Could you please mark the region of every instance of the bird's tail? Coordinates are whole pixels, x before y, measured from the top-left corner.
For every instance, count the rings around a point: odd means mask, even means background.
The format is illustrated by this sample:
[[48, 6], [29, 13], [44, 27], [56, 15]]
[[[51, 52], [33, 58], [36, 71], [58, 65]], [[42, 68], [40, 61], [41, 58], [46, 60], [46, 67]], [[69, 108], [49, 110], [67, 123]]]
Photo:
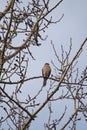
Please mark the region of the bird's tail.
[[47, 78], [44, 78], [43, 82], [43, 86], [46, 86]]

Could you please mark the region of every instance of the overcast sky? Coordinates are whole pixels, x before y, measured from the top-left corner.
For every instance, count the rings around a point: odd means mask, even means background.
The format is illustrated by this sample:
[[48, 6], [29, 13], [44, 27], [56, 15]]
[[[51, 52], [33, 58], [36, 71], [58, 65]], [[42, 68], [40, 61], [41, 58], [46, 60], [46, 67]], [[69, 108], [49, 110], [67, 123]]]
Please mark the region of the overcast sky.
[[[87, 6], [87, 0], [64, 0], [61, 4], [52, 14], [55, 21], [58, 19], [64, 14], [64, 16], [60, 23], [59, 23], [56, 25], [54, 25], [50, 26], [48, 30], [46, 31], [48, 35], [48, 37], [47, 41], [45, 41], [43, 45], [39, 47], [31, 47], [31, 49], [33, 53], [33, 55], [36, 59], [36, 61], [31, 61], [31, 63], [29, 64], [35, 65], [37, 66], [39, 70], [38, 69], [37, 74], [36, 73], [36, 71], [34, 71], [36, 75], [37, 75], [40, 74], [40, 70], [38, 66], [42, 67], [45, 62], [49, 62], [50, 63], [54, 58], [54, 53], [53, 51], [50, 43], [51, 41], [52, 40], [55, 46], [58, 51], [59, 55], [61, 54], [60, 52], [60, 48], [61, 44], [67, 49], [69, 46], [70, 42], [70, 38], [72, 38], [73, 49], [72, 52], [73, 56], [74, 56], [77, 50], [80, 46], [82, 42], [83, 42], [87, 35], [87, 28], [86, 30], [87, 22], [87, 12], [86, 14]], [[83, 62], [85, 62], [85, 60], [86, 59], [82, 58]], [[56, 2], [54, 1], [53, 1], [52, 5]], [[33, 66], [32, 68], [34, 69]]]
[[[66, 50], [69, 46], [70, 42], [70, 38], [72, 38], [73, 48], [72, 53], [72, 57], [74, 56], [77, 50], [80, 46], [87, 36], [87, 0], [64, 0], [61, 4], [52, 14], [53, 18], [55, 21], [57, 20], [64, 14], [63, 20], [55, 25], [50, 26], [46, 33], [48, 35], [48, 39], [39, 47], [30, 47], [30, 49], [32, 53], [36, 60], [32, 60], [32, 58], [30, 58], [29, 67], [29, 77], [38, 76], [40, 76], [42, 73], [42, 66], [43, 66], [45, 62], [47, 62], [51, 64], [51, 60], [53, 60], [55, 63], [56, 61], [52, 47], [50, 43], [51, 43], [51, 39], [52, 40], [60, 56], [61, 54], [61, 47], [60, 49], [61, 44], [64, 45], [64, 46]], [[40, 123], [40, 119], [37, 118], [35, 122], [34, 120], [31, 126], [31, 130], [33, 130], [36, 128], [39, 130], [45, 130], [42, 127], [43, 123], [41, 126], [40, 124], [45, 121], [45, 116], [44, 118]], [[87, 57], [87, 45], [84, 50], [84, 53], [82, 53], [79, 66], [80, 66], [82, 70], [86, 65], [87, 63], [87, 61], [85, 57]], [[42, 83], [42, 79], [38, 79], [40, 80], [36, 80], [29, 82], [31, 83], [26, 85], [32, 85], [41, 87]], [[87, 128], [87, 126], [85, 121], [84, 121], [80, 124], [79, 122], [78, 130], [82, 130], [82, 129], [86, 130]], [[40, 115], [42, 119], [46, 112], [44, 109]], [[53, 0], [52, 4], [51, 2], [51, 6], [54, 5], [54, 4], [56, 0]], [[36, 92], [35, 91], [35, 89], [31, 88], [32, 93]], [[24, 90], [24, 91], [25, 96], [28, 92], [27, 93], [25, 88]], [[2, 5], [4, 6], [3, 0], [2, 0]], [[60, 105], [61, 107], [61, 104]], [[39, 118], [39, 115], [38, 116]]]
[[[51, 41], [52, 40], [60, 56], [61, 54], [60, 48], [61, 44], [65, 47], [66, 50], [69, 46], [70, 42], [70, 38], [72, 38], [72, 45], [73, 43], [72, 57], [75, 55], [82, 42], [84, 41], [87, 36], [87, 0], [64, 0], [58, 8], [52, 13], [54, 20], [56, 20], [62, 16], [63, 13], [64, 15], [64, 16], [60, 23], [59, 23], [56, 25], [51, 26], [47, 31], [48, 37], [47, 41], [45, 41], [43, 45], [40, 47], [31, 48], [33, 53], [33, 57], [34, 55], [36, 59], [36, 61], [31, 61], [30, 64], [30, 72], [31, 76], [36, 75], [41, 75], [41, 69], [44, 63], [47, 62], [51, 63], [51, 61], [52, 59], [55, 63], [56, 61], [55, 57], [50, 43]], [[78, 68], [79, 66], [82, 73], [82, 69], [84, 69], [87, 64], [87, 60], [84, 58], [87, 57], [87, 46], [85, 46], [83, 53], [82, 52], [80, 60], [78, 66]], [[82, 123], [78, 125], [78, 130], [82, 130], [82, 129], [86, 130], [87, 128], [86, 121], [85, 123], [84, 119], [83, 119]], [[40, 126], [39, 123], [41, 121], [37, 119], [37, 122], [32, 124], [32, 127], [30, 128], [38, 127], [39, 124], [39, 128], [40, 129], [42, 129], [42, 126]], [[41, 80], [37, 81], [34, 82], [37, 82], [39, 86], [42, 82]], [[44, 113], [40, 113], [43, 115], [41, 117], [43, 118], [45, 112], [44, 110]], [[56, 1], [53, 1], [52, 6], [54, 3]], [[45, 117], [43, 120], [44, 123], [45, 119]], [[60, 105], [60, 107], [64, 107], [62, 106]], [[32, 69], [31, 67], [32, 64]]]

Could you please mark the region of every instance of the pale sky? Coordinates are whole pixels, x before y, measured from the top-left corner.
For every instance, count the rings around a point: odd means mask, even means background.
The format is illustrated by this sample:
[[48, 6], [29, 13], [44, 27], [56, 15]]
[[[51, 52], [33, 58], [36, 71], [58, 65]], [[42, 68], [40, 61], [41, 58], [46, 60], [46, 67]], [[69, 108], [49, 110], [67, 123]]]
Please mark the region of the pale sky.
[[[55, 21], [58, 20], [64, 13], [64, 16], [62, 20], [58, 23], [54, 25], [51, 25], [47, 31], [46, 30], [46, 35], [48, 35], [48, 39], [42, 43], [43, 44], [39, 47], [31, 46], [30, 49], [32, 53], [36, 60], [32, 60], [32, 58], [29, 59], [29, 70], [28, 77], [39, 76], [42, 74], [42, 68], [45, 62], [47, 62], [51, 64], [52, 67], [51, 60], [53, 60], [56, 64], [56, 60], [51, 44], [50, 45], [51, 41], [52, 40], [57, 50], [59, 55], [61, 55], [61, 47], [60, 49], [61, 44], [64, 45], [65, 49], [68, 49], [70, 42], [70, 38], [72, 38], [73, 47], [72, 52], [72, 57], [76, 54], [77, 50], [80, 46], [87, 36], [87, 0], [64, 0], [60, 5], [52, 14]], [[39, 130], [44, 130], [44, 126], [43, 128], [44, 122], [46, 123], [46, 117], [48, 112], [47, 109], [44, 109], [37, 115], [39, 117], [40, 115], [40, 118], [38, 118], [34, 121], [32, 123], [30, 128], [32, 128], [29, 130], [35, 130], [36, 127]], [[25, 88], [23, 88], [24, 93], [22, 94], [27, 95], [29, 90], [33, 93], [31, 95], [35, 93], [37, 89], [39, 89], [42, 85], [42, 79], [34, 80], [33, 80], [27, 83], [25, 83]], [[81, 56], [78, 66], [80, 66], [80, 69], [84, 69], [84, 68], [87, 64], [87, 60], [84, 58], [87, 57], [87, 46], [86, 46]], [[83, 121], [76, 126], [78, 126], [77, 130], [86, 130], [87, 128], [87, 122]], [[56, 109], [59, 109], [59, 112], [62, 113], [62, 108], [64, 104], [64, 107], [66, 103], [65, 103], [59, 102], [58, 106], [53, 106], [58, 108]], [[56, 0], [51, 1], [51, 7], [55, 2]], [[30, 87], [28, 91], [27, 89], [24, 89], [28, 86]], [[4, 5], [4, 0], [1, 1], [2, 5]], [[67, 102], [70, 106], [71, 102], [69, 101]], [[49, 87], [49, 80], [48, 83], [47, 87]], [[24, 97], [23, 96], [22, 97], [20, 93], [20, 98]], [[12, 90], [8, 88], [8, 92], [10, 90]], [[44, 90], [44, 92], [45, 94], [46, 90]], [[43, 94], [43, 99], [44, 97], [44, 95]], [[44, 107], [46, 108], [48, 106]], [[71, 108], [72, 110], [74, 109], [72, 108]], [[53, 74], [53, 69], [52, 72]], [[68, 116], [69, 112], [67, 115]], [[54, 117], [55, 119], [55, 114]], [[66, 118], [65, 121], [67, 118], [66, 116]], [[61, 125], [63, 125], [62, 123]], [[67, 128], [66, 130], [68, 130]], [[38, 100], [39, 102], [39, 99]]]
[[[45, 40], [43, 45], [39, 47], [31, 47], [31, 49], [33, 53], [33, 55], [36, 59], [36, 61], [31, 61], [30, 65], [31, 64], [35, 64], [38, 68], [38, 66], [42, 67], [45, 62], [49, 62], [49, 64], [54, 57], [54, 53], [50, 43], [51, 41], [52, 40], [55, 46], [58, 50], [58, 53], [60, 53], [60, 48], [61, 44], [67, 49], [69, 46], [70, 42], [70, 38], [72, 38], [72, 40], [73, 48], [72, 53], [73, 51], [72, 56], [74, 56], [78, 48], [85, 39], [87, 35], [86, 25], [87, 23], [87, 15], [86, 11], [87, 7], [87, 1], [85, 0], [64, 0], [61, 4], [52, 14], [55, 21], [62, 16], [63, 13], [64, 15], [64, 16], [60, 23], [59, 23], [56, 25], [51, 25], [47, 31], [48, 38], [46, 42]], [[36, 71], [34, 71], [37, 76], [37, 74], [40, 74], [39, 70], [36, 74]], [[85, 62], [85, 59], [82, 58], [83, 62]]]
[[[33, 55], [35, 56], [36, 60], [37, 61], [31, 61], [32, 68], [30, 68], [32, 77], [34, 75], [41, 75], [41, 69], [44, 63], [47, 62], [51, 63], [51, 59], [52, 60], [56, 63], [56, 59], [54, 57], [54, 53], [52, 49], [50, 44], [51, 40], [52, 40], [55, 46], [58, 51], [59, 55], [61, 55], [60, 48], [61, 44], [64, 45], [65, 49], [69, 48], [70, 38], [72, 38], [73, 48], [72, 53], [72, 57], [76, 54], [77, 50], [80, 46], [83, 41], [84, 41], [87, 36], [87, 27], [86, 29], [87, 23], [87, 0], [64, 0], [60, 6], [53, 12], [53, 16], [54, 20], [57, 20], [57, 18], [60, 18], [63, 13], [64, 15], [64, 16], [60, 23], [59, 23], [56, 25], [51, 26], [47, 31], [48, 36], [48, 40], [44, 42], [44, 44], [40, 47], [33, 47]], [[46, 122], [46, 117], [45, 119], [44, 112], [46, 116], [47, 115], [47, 111], [46, 110], [42, 110], [44, 111], [37, 115], [39, 118], [39, 114], [41, 116], [39, 120], [38, 117], [35, 123], [34, 121], [33, 124], [31, 126], [31, 130], [34, 130], [35, 127], [41, 130], [45, 130], [43, 129], [41, 124], [45, 122]], [[87, 45], [84, 49], [83, 53], [81, 54], [81, 58], [80, 58], [78, 66], [80, 66], [81, 73], [83, 68], [87, 65], [87, 61], [85, 58], [87, 55]], [[87, 128], [87, 127], [86, 123], [84, 119], [82, 119], [81, 123], [77, 123], [77, 130], [82, 130], [82, 129], [86, 130]], [[59, 108], [58, 106], [54, 106], [60, 111], [61, 114], [61, 108], [65, 106], [63, 105], [65, 104], [59, 103]], [[42, 83], [40, 78], [40, 80], [33, 81], [37, 83], [36, 87], [37, 86], [38, 86]], [[68, 101], [68, 105], [72, 106], [71, 105], [71, 102]], [[68, 115], [65, 117], [68, 118]], [[54, 117], [55, 119], [55, 114]], [[63, 125], [62, 123], [61, 126]], [[72, 107], [71, 109], [73, 109]], [[80, 116], [82, 116], [81, 114]], [[42, 122], [41, 120], [42, 118]], [[35, 71], [32, 71], [33, 70]], [[49, 87], [49, 84], [48, 85]]]

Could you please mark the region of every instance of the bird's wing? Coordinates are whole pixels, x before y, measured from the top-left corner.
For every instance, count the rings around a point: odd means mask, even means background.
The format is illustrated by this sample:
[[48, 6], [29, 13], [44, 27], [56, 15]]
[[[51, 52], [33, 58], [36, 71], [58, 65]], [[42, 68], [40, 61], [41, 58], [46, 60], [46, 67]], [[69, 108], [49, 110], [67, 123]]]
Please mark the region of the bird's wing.
[[44, 71], [42, 67], [42, 75], [44, 78]]

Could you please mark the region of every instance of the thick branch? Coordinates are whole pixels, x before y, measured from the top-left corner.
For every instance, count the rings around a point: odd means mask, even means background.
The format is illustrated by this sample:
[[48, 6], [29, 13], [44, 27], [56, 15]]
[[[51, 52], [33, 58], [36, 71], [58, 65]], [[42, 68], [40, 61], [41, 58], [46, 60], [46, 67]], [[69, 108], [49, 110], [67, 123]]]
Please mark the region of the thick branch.
[[[28, 78], [21, 80], [12, 82], [8, 81], [10, 82], [6, 81], [0, 81], [1, 84], [9, 84], [9, 85], [22, 83], [26, 82], [30, 80], [33, 80], [43, 78], [43, 76], [35, 76], [33, 77]], [[68, 82], [68, 85], [78, 85], [87, 86], [87, 84], [83, 84], [80, 82]], [[58, 82], [60, 81], [60, 78], [58, 79], [53, 78], [49, 77], [48, 79]], [[67, 84], [67, 81], [63, 81], [62, 84]], [[86, 78], [87, 78], [87, 77], [86, 76]]]
[[7, 97], [12, 101], [24, 111], [32, 118], [32, 115], [29, 113], [31, 112], [29, 112], [24, 108], [17, 102], [8, 95], [0, 86], [1, 91], [7, 96], [5, 97]]
[[3, 12], [4, 13], [0, 12], [0, 20], [5, 16], [10, 9], [13, 4], [15, 0], [10, 0], [10, 2], [6, 8]]

